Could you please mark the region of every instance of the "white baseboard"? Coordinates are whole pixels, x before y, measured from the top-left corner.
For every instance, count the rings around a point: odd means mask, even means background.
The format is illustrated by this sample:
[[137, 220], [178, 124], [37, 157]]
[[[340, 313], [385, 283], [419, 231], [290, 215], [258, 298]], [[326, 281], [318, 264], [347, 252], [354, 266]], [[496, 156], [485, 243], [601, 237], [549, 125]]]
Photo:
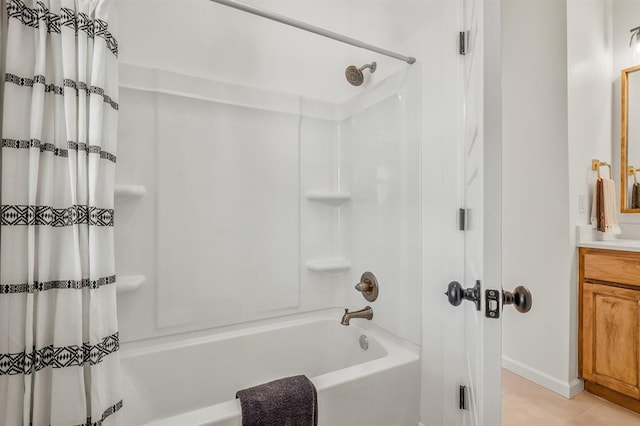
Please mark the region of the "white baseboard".
[[531, 367], [504, 356], [502, 358], [502, 367], [537, 384], [562, 396], [568, 398], [572, 398], [584, 390], [584, 386], [583, 381], [577, 378], [569, 382], [566, 382], [550, 376], [542, 372]]

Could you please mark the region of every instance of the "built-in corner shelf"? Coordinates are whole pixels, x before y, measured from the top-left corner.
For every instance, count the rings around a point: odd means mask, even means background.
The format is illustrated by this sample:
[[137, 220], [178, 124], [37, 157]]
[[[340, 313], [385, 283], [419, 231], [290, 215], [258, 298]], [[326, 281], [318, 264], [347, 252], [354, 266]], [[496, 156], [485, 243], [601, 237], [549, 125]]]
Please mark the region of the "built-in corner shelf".
[[310, 191], [306, 193], [306, 198], [310, 201], [320, 202], [328, 205], [336, 207], [342, 205], [347, 201], [351, 199], [351, 193], [346, 191]]
[[123, 276], [118, 276], [116, 283], [116, 290], [117, 294], [129, 292], [137, 290], [143, 286], [146, 282], [146, 276], [142, 275], [125, 275]]
[[343, 258], [332, 258], [330, 259], [322, 259], [310, 260], [306, 262], [306, 266], [308, 270], [319, 272], [342, 272], [347, 271], [351, 268], [351, 264], [350, 260]]
[[116, 197], [123, 198], [137, 198], [142, 197], [146, 195], [147, 191], [146, 187], [142, 185], [132, 185], [116, 184], [114, 190]]

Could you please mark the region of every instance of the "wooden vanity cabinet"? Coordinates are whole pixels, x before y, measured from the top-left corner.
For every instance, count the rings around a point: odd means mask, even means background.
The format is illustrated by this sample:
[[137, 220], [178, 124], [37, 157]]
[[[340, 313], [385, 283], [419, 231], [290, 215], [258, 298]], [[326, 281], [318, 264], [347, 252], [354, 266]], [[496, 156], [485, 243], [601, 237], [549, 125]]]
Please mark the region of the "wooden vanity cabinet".
[[586, 248], [579, 248], [579, 375], [585, 382], [585, 390], [640, 413], [640, 253], [633, 252]]

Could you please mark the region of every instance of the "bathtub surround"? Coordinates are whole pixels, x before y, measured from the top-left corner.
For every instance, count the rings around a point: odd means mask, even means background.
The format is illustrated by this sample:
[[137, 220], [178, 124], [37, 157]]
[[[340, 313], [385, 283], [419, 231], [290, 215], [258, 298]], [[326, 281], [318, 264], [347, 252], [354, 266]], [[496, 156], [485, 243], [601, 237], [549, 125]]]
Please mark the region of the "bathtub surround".
[[34, 1], [11, 0], [6, 2], [8, 19], [3, 108], [0, 269], [0, 424], [120, 424], [122, 400], [119, 390], [119, 336], [116, 318], [114, 244], [114, 186], [118, 105], [117, 59], [118, 46], [114, 32], [115, 2], [110, 0], [86, 2]]
[[242, 411], [242, 426], [278, 425], [318, 426], [318, 413], [317, 392], [312, 382], [305, 375], [298, 375], [273, 381], [238, 391], [235, 396], [240, 400]]
[[[121, 140], [136, 140], [120, 149], [118, 182], [145, 185], [149, 193], [137, 200], [117, 200], [119, 227], [116, 233], [117, 267], [120, 274], [145, 274], [148, 283], [137, 291], [122, 295], [119, 305], [123, 342], [195, 330], [219, 327], [333, 307], [360, 309], [365, 305], [362, 294], [354, 289], [364, 271], [374, 271], [383, 289], [375, 303], [376, 323], [416, 344], [420, 342], [419, 305], [419, 258], [418, 209], [419, 97], [420, 64], [408, 66], [377, 82], [371, 80], [387, 70], [379, 68], [367, 81], [369, 88], [357, 88], [348, 102], [330, 102], [141, 66], [121, 63]], [[335, 84], [349, 86], [340, 67]], [[177, 143], [189, 145], [198, 151], [175, 149]], [[189, 206], [190, 221], [185, 221], [185, 205]]]

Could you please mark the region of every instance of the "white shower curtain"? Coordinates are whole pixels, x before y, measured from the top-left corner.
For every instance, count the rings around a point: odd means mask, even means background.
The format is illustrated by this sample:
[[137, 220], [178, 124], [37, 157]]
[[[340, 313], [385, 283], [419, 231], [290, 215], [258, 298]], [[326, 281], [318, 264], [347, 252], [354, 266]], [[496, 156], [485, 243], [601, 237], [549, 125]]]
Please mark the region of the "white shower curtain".
[[6, 40], [2, 136], [0, 252], [0, 425], [99, 425], [120, 424], [122, 402], [119, 390], [119, 345], [116, 315], [115, 277], [113, 235], [113, 210], [117, 112], [117, 42], [114, 36], [115, 0], [5, 0], [8, 15]]

